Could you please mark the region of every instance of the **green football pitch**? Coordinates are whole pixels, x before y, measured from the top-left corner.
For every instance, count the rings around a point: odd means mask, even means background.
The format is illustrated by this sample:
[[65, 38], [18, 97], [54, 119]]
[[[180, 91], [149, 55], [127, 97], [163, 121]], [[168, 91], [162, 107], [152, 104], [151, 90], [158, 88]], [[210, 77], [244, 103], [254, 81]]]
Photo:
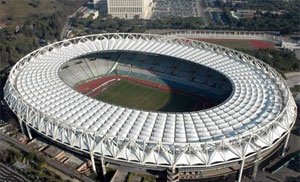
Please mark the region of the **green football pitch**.
[[146, 86], [130, 81], [125, 80], [121, 80], [105, 88], [100, 94], [96, 96], [96, 99], [102, 101], [112, 104], [130, 108], [152, 111], [177, 112], [181, 112], [192, 111], [200, 100], [196, 97], [185, 94], [171, 92], [165, 91], [155, 88]]

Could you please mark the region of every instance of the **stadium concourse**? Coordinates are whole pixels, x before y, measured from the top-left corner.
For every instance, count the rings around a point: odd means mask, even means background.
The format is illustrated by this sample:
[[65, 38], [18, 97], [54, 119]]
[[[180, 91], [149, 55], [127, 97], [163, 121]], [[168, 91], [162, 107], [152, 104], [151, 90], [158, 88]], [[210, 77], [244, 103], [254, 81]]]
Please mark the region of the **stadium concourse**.
[[[224, 47], [189, 39], [158, 35], [140, 34], [120, 34], [103, 34], [78, 37], [55, 43], [39, 49], [22, 58], [13, 68], [4, 89], [5, 100], [18, 117], [22, 131], [30, 136], [33, 131], [67, 148], [90, 157], [95, 171], [101, 175], [106, 171], [105, 164], [110, 163], [116, 168], [121, 167], [130, 170], [149, 170], [164, 175], [170, 181], [198, 179], [209, 180], [241, 180], [244, 174], [250, 174], [255, 178], [257, 170], [264, 166], [275, 156], [279, 154], [284, 155], [292, 128], [296, 118], [296, 105], [284, 79], [274, 69], [253, 57]], [[190, 97], [201, 98], [204, 104], [199, 110], [194, 107], [174, 108], [166, 111], [160, 108], [138, 108], [137, 104], [129, 105], [124, 102], [117, 104], [112, 101], [115, 96], [104, 97], [111, 99], [102, 100], [107, 92], [117, 94], [119, 98], [128, 96], [123, 94], [123, 89], [142, 88], [161, 95], [163, 92], [184, 94]], [[121, 92], [118, 83], [127, 82]], [[181, 105], [180, 101], [170, 105]], [[144, 97], [150, 96], [146, 91]]]

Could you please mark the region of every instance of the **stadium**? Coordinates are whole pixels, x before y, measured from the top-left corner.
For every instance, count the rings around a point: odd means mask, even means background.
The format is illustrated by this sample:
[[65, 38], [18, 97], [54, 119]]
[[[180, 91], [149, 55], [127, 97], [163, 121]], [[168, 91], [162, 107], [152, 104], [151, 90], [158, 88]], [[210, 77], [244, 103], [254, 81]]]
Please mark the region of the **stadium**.
[[39, 49], [23, 57], [12, 69], [4, 89], [5, 100], [18, 117], [22, 131], [30, 136], [32, 131], [70, 150], [90, 156], [94, 170], [103, 173], [107, 163], [126, 168], [159, 171], [165, 172], [168, 181], [189, 180], [197, 178], [214, 180], [234, 178], [240, 181], [248, 169], [253, 175], [267, 159], [285, 151], [291, 130], [296, 119], [296, 105], [284, 79], [272, 68], [256, 58], [231, 49], [199, 41], [161, 35], [112, 33], [78, 37], [54, 43]]

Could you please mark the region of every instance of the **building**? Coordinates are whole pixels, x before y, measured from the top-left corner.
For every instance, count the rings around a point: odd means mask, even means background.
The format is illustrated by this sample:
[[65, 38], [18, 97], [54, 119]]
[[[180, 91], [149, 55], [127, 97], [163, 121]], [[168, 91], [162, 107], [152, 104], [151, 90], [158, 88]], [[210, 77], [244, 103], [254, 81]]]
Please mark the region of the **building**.
[[80, 18], [89, 18], [90, 17], [94, 20], [99, 16], [99, 12], [100, 11], [91, 9], [87, 9], [83, 12], [83, 16]]
[[300, 41], [296, 42], [282, 41], [281, 46], [282, 48], [287, 49], [292, 51], [296, 49], [300, 49]]
[[99, 4], [104, 1], [102, 0], [93, 0], [94, 7], [97, 7], [98, 5]]
[[231, 11], [231, 15], [235, 18], [238, 19], [251, 19], [255, 17], [256, 10], [239, 10], [235, 11]]
[[132, 19], [136, 17], [137, 16], [140, 18], [145, 19], [149, 19], [152, 13], [152, 0], [108, 0], [108, 14], [113, 16], [114, 17], [122, 18], [127, 19]]
[[93, 3], [93, 8], [97, 10], [100, 10], [98, 11], [102, 14], [107, 14], [107, 0], [93, 0], [92, 5]]
[[[234, 179], [240, 182], [243, 175], [251, 173], [254, 180], [257, 171], [266, 165], [272, 157], [279, 154], [285, 155], [292, 127], [295, 123], [297, 107], [286, 82], [278, 72], [258, 59], [243, 53], [208, 43], [177, 37], [170, 37], [162, 35], [134, 34], [99, 34], [79, 37], [54, 43], [41, 48], [22, 58], [13, 68], [4, 89], [5, 100], [18, 117], [22, 132], [29, 134], [33, 131], [68, 149], [91, 158], [92, 169], [101, 175], [106, 173], [106, 163], [128, 170], [140, 170], [163, 171], [164, 175], [171, 181], [193, 177], [197, 179], [224, 180]], [[189, 112], [157, 112], [124, 107], [101, 102], [74, 90], [76, 84], [91, 81], [112, 74], [114, 70], [119, 74], [163, 84], [161, 80], [185, 89], [200, 91], [208, 97], [221, 101], [217, 106]], [[56, 149], [48, 150], [47, 155], [61, 159], [62, 153]], [[99, 58], [91, 59], [84, 56], [95, 55]], [[133, 56], [122, 56], [131, 52]], [[98, 55], [105, 53], [104, 59]], [[122, 53], [121, 57], [116, 53]]]

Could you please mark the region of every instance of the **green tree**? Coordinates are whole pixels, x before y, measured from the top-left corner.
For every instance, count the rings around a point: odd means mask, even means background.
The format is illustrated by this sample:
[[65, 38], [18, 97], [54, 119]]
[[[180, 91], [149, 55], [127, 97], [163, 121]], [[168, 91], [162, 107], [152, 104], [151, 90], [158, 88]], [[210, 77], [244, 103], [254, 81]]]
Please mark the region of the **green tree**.
[[41, 169], [46, 163], [46, 160], [44, 156], [40, 156], [38, 157], [37, 158], [37, 169]]

